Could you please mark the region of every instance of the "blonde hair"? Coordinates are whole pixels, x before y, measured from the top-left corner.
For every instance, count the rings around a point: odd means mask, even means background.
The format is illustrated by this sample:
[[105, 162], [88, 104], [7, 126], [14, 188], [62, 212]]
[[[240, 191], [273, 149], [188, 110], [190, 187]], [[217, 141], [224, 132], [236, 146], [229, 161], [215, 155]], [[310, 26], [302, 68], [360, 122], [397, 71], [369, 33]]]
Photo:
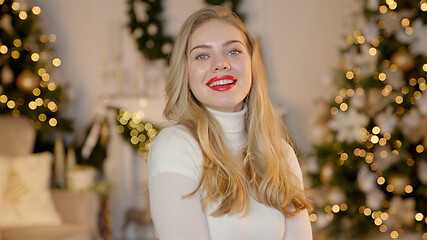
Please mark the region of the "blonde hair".
[[[224, 7], [216, 6], [209, 6], [195, 12], [186, 20], [180, 30], [171, 54], [169, 75], [166, 87], [166, 92], [168, 99], [164, 112], [165, 117], [187, 127], [200, 146], [204, 157], [204, 165], [201, 178], [197, 189], [188, 195], [196, 193], [200, 189], [204, 191], [202, 202], [204, 211], [209, 202], [220, 200], [220, 206], [210, 215], [217, 216], [228, 214], [233, 214], [244, 211], [248, 213], [250, 208], [249, 199], [250, 193], [257, 200], [263, 204], [277, 209], [286, 216], [292, 216], [310, 206], [304, 195], [302, 185], [291, 171], [288, 161], [285, 157], [284, 140], [290, 142], [286, 129], [282, 121], [274, 112], [268, 93], [267, 79], [257, 43], [239, 18], [232, 12]], [[224, 135], [221, 127], [216, 120], [202, 104], [198, 102], [189, 89], [186, 51], [189, 38], [194, 31], [203, 24], [212, 19], [217, 19], [225, 21], [240, 30], [246, 36], [246, 44], [251, 55], [252, 65], [252, 87], [245, 101], [248, 107], [245, 124], [248, 143], [242, 150], [240, 156], [236, 159], [225, 144]], [[293, 211], [286, 207], [293, 206]]]

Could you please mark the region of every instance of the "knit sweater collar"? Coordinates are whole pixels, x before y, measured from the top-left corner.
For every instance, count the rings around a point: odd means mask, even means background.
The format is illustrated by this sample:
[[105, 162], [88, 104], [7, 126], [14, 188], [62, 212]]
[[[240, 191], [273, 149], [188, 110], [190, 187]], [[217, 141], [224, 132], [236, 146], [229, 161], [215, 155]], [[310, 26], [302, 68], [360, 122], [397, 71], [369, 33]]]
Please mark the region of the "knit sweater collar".
[[219, 123], [223, 129], [224, 133], [238, 133], [243, 131], [245, 126], [245, 115], [247, 111], [247, 106], [244, 102], [243, 106], [243, 110], [236, 112], [224, 112], [218, 111], [208, 108], [207, 108], [210, 113], [214, 116]]

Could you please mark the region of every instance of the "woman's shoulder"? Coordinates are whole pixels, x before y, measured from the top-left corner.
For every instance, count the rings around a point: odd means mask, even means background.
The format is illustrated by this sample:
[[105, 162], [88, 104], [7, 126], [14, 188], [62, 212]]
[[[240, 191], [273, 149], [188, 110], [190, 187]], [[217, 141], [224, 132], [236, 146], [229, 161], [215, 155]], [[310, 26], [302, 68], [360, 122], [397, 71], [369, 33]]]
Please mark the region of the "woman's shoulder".
[[148, 159], [148, 165], [149, 175], [153, 175], [162, 172], [174, 172], [186, 175], [193, 178], [198, 175], [199, 169], [202, 164], [202, 154], [199, 145], [190, 132], [184, 125], [173, 125], [163, 129], [158, 135], [150, 148]]

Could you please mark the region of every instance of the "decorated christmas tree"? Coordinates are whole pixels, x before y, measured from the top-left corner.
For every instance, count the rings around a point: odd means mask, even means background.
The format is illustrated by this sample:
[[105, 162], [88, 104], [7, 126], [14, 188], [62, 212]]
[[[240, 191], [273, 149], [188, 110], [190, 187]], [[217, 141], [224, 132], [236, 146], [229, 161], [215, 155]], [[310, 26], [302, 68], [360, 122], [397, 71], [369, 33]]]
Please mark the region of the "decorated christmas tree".
[[24, 116], [29, 118], [38, 131], [36, 151], [52, 150], [54, 140], [52, 133], [71, 130], [71, 122], [61, 117], [61, 110], [63, 106], [65, 95], [62, 88], [54, 82], [53, 70], [61, 65], [60, 59], [55, 56], [55, 52], [51, 45], [57, 38], [54, 34], [47, 35], [43, 33], [40, 20], [41, 9], [37, 6], [31, 6], [29, 1], [0, 0], [0, 114], [9, 114], [15, 117]]
[[317, 120], [316, 131], [320, 137], [314, 145], [314, 158], [316, 164], [311, 167], [312, 186], [314, 191], [313, 200], [317, 208], [310, 217], [315, 228], [325, 230], [328, 239], [361, 239], [366, 235], [376, 232], [394, 239], [416, 234], [417, 239], [427, 239], [427, 94], [426, 90], [427, 54], [427, 0], [386, 1], [364, 0], [361, 23], [346, 39], [347, 44], [341, 53], [341, 65], [334, 75], [334, 84], [338, 87], [336, 96], [321, 105], [322, 112]]

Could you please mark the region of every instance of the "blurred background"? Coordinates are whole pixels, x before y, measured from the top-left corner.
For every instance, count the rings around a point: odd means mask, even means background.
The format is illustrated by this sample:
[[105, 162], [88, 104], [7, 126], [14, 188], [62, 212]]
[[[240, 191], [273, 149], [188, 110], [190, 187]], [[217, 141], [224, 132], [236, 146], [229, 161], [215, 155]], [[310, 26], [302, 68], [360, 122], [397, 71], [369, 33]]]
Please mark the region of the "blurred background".
[[[282, 116], [294, 140], [305, 176], [305, 185], [312, 190], [315, 209], [310, 216], [317, 239], [427, 239], [427, 156], [427, 98], [425, 93], [427, 65], [427, 2], [423, 0], [360, 0], [225, 0], [221, 1], [195, 0], [46, 0], [24, 1], [0, 0], [0, 114], [0, 135], [0, 203], [4, 203], [0, 213], [0, 234], [6, 239], [22, 239], [19, 232], [38, 232], [64, 240], [64, 233], [74, 234], [74, 239], [154, 239], [149, 211], [145, 160], [151, 143], [157, 134], [168, 122], [163, 119], [164, 89], [168, 69], [167, 58], [180, 26], [191, 13], [207, 4], [223, 4], [239, 14], [260, 45], [269, 80], [270, 95], [278, 113]], [[41, 161], [47, 162], [41, 175], [52, 176], [43, 180], [43, 191], [31, 185], [40, 177], [31, 174]], [[24, 128], [12, 120], [25, 118], [35, 127], [35, 137], [16, 130]], [[48, 205], [51, 210], [50, 218], [41, 221], [36, 209]], [[44, 200], [36, 206], [32, 194], [44, 191]], [[71, 199], [82, 203], [81, 212], [70, 210]], [[27, 212], [28, 220], [22, 220], [16, 209]], [[27, 140], [29, 148], [24, 151], [23, 142]]]

